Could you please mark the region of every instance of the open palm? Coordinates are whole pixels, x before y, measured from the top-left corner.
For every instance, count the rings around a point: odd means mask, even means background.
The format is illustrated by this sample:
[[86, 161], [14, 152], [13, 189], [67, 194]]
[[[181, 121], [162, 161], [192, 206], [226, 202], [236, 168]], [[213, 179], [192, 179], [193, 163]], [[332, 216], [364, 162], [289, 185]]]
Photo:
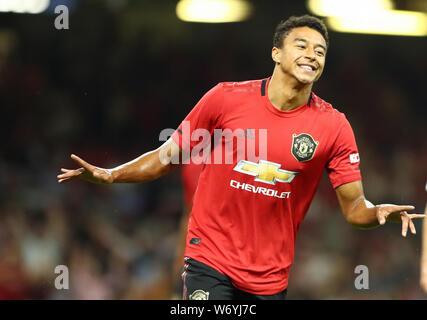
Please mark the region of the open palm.
[[113, 182], [113, 177], [111, 171], [107, 169], [97, 167], [90, 164], [85, 161], [72, 153], [71, 158], [78, 163], [81, 167], [77, 169], [67, 169], [61, 168], [62, 174], [57, 175], [58, 183], [65, 182], [75, 178], [79, 178], [87, 181], [95, 183], [108, 184]]

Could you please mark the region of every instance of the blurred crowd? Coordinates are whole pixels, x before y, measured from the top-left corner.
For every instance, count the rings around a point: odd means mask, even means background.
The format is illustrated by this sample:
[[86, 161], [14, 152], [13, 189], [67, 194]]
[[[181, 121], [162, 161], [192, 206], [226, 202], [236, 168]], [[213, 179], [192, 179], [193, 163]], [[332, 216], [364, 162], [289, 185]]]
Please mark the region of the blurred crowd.
[[[162, 129], [176, 127], [202, 95], [218, 82], [257, 79], [270, 76], [273, 68], [270, 58], [271, 38], [276, 22], [288, 16], [254, 17], [252, 22], [214, 26], [180, 23], [172, 13], [161, 15], [157, 6], [151, 14], [134, 4], [108, 6], [99, 1], [82, 1], [70, 18], [70, 30], [60, 31], [54, 29], [52, 15], [39, 16], [0, 14], [0, 102], [2, 118], [1, 135], [3, 139], [0, 158], [0, 299], [167, 299], [180, 296], [174, 289], [181, 275], [171, 273], [183, 203], [179, 169], [156, 181], [145, 184], [104, 186], [75, 181], [58, 185], [56, 176], [61, 168], [76, 168], [69, 156], [72, 152], [99, 167], [113, 167], [160, 146], [159, 134]], [[422, 213], [426, 200], [427, 154], [425, 93], [426, 47], [424, 40], [332, 34], [324, 76], [314, 87], [314, 92], [346, 114], [355, 132], [361, 159], [361, 167], [367, 198], [374, 203], [412, 204]], [[290, 276], [288, 299], [423, 299], [427, 297], [419, 288], [419, 265], [421, 245], [421, 222], [416, 222], [417, 234], [402, 238], [399, 225], [388, 225], [372, 230], [357, 230], [347, 224], [339, 209], [335, 194], [325, 174], [311, 207], [297, 237], [295, 261]], [[55, 267], [59, 265], [67, 265], [70, 277], [68, 290], [55, 289]], [[369, 289], [356, 290], [354, 283], [358, 264], [369, 268]], [[402, 47], [409, 51], [402, 56]]]

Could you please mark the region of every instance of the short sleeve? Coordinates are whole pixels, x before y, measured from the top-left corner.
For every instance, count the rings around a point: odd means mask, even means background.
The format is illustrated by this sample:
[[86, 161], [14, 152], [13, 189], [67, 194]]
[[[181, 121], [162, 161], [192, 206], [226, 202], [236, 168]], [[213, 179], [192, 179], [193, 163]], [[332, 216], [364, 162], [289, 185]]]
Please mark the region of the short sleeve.
[[221, 111], [223, 103], [223, 90], [221, 82], [206, 93], [182, 122], [176, 131], [173, 133], [172, 138], [185, 152], [190, 152], [194, 146], [211, 137], [214, 129], [218, 127], [221, 116]]
[[339, 128], [337, 136], [333, 145], [331, 155], [327, 164], [327, 169], [330, 181], [333, 187], [336, 188], [343, 184], [359, 180], [361, 180], [361, 175], [359, 166], [360, 162], [359, 154], [354, 134], [350, 124], [344, 115], [345, 114], [340, 114]]

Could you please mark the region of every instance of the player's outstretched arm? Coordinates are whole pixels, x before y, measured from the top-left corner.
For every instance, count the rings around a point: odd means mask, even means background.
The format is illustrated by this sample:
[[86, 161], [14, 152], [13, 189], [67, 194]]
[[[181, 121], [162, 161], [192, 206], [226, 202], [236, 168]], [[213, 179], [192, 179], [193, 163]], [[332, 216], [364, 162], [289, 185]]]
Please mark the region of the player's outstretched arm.
[[129, 162], [112, 169], [108, 169], [97, 167], [87, 162], [75, 155], [71, 155], [71, 158], [78, 163], [81, 167], [77, 169], [61, 169], [62, 174], [57, 175], [59, 183], [65, 182], [75, 178], [79, 178], [90, 182], [106, 184], [115, 183], [125, 183], [151, 181], [169, 172], [179, 161], [182, 151], [180, 147], [171, 139], [170, 139], [157, 149], [146, 153], [135, 159]]
[[424, 218], [425, 214], [408, 214], [407, 211], [415, 209], [414, 206], [408, 205], [402, 205], [386, 204], [374, 205], [365, 198], [361, 181], [357, 181], [345, 184], [344, 184], [335, 189], [343, 213], [347, 221], [354, 226], [360, 228], [372, 228], [386, 223], [387, 222], [402, 223], [402, 236], [406, 237], [408, 227], [414, 235], [416, 232], [415, 227], [412, 220], [418, 218]]

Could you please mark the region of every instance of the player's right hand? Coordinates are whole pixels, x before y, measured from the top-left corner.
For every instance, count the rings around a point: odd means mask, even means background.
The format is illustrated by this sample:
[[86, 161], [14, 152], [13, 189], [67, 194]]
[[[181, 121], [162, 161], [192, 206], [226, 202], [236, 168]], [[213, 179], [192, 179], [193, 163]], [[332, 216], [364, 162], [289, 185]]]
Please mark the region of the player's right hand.
[[71, 158], [79, 164], [82, 168], [74, 169], [67, 169], [61, 168], [62, 173], [57, 176], [58, 180], [58, 184], [63, 182], [68, 181], [74, 178], [79, 178], [91, 182], [95, 183], [108, 184], [113, 182], [113, 176], [110, 170], [93, 166], [77, 156], [72, 153]]

